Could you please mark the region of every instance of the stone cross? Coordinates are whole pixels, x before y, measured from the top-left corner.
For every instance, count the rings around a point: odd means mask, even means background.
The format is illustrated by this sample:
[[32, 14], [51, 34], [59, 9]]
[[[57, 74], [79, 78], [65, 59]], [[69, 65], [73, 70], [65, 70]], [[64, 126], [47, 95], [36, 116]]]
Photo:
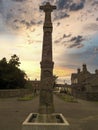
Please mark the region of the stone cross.
[[40, 5], [40, 9], [44, 11], [45, 13], [45, 19], [43, 29], [44, 33], [43, 36], [43, 40], [42, 55], [42, 59], [40, 63], [41, 67], [41, 77], [40, 94], [40, 98], [39, 113], [42, 114], [50, 114], [54, 112], [53, 101], [53, 86], [54, 82], [53, 73], [53, 69], [54, 63], [52, 59], [52, 28], [53, 30], [51, 19], [51, 13], [55, 8], [56, 10], [56, 6], [52, 6], [48, 1], [46, 4], [47, 5], [41, 6]]
[[47, 1], [46, 5], [42, 6], [40, 6], [40, 9], [44, 11], [45, 13], [45, 23], [51, 23], [51, 13], [55, 8], [56, 10], [56, 6], [49, 5], [51, 4], [48, 2]]

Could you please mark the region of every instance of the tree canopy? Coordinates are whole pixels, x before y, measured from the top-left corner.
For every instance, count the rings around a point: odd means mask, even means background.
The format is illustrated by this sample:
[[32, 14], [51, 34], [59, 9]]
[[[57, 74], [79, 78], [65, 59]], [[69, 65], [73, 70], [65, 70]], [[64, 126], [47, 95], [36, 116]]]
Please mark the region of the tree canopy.
[[0, 60], [0, 89], [13, 89], [20, 88], [24, 88], [24, 86], [26, 82], [26, 73], [19, 68], [20, 63], [19, 58], [18, 56], [14, 54], [15, 55], [11, 56], [11, 58], [7, 63], [7, 59], [5, 57]]

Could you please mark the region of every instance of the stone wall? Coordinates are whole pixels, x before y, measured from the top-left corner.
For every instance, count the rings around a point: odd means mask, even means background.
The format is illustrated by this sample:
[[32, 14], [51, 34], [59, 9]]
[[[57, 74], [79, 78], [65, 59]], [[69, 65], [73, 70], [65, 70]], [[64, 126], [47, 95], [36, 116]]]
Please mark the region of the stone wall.
[[19, 97], [23, 96], [27, 94], [31, 94], [33, 92], [29, 89], [9, 89], [11, 90], [8, 89], [6, 90], [0, 90], [0, 98], [4, 98], [15, 97]]
[[91, 100], [98, 101], [98, 92], [94, 93], [86, 93], [86, 98], [87, 100]]
[[86, 92], [78, 91], [74, 89], [73, 88], [72, 94], [74, 97], [86, 100], [94, 101], [98, 101], [98, 92]]

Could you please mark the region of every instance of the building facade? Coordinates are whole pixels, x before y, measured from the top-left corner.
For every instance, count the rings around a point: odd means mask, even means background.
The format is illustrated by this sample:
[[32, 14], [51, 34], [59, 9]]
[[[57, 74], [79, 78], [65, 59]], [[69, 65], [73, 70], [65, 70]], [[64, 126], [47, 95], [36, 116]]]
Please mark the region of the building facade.
[[90, 73], [87, 69], [87, 68], [86, 64], [83, 64], [82, 69], [81, 71], [81, 69], [77, 69], [77, 73], [72, 73], [71, 78], [71, 84], [73, 91], [73, 93], [77, 96], [79, 95], [80, 97], [84, 95], [84, 98], [89, 98], [93, 100], [94, 98], [94, 100], [98, 99], [98, 70], [95, 70], [95, 73]]

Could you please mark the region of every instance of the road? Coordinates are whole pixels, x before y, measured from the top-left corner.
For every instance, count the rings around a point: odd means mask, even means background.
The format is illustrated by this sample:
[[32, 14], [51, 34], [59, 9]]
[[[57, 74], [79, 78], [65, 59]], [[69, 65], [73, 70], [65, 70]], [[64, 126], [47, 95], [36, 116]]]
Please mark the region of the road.
[[[78, 103], [67, 103], [55, 96], [54, 95], [54, 100], [55, 112], [60, 113], [62, 113], [65, 117], [66, 118], [70, 125], [70, 129], [73, 130], [98, 130], [98, 102], [91, 102], [82, 100], [78, 100]], [[22, 123], [31, 112], [37, 112], [38, 108], [39, 100], [38, 102], [38, 97], [30, 101], [18, 101], [17, 98], [1, 99], [0, 100], [0, 130], [21, 130]]]

